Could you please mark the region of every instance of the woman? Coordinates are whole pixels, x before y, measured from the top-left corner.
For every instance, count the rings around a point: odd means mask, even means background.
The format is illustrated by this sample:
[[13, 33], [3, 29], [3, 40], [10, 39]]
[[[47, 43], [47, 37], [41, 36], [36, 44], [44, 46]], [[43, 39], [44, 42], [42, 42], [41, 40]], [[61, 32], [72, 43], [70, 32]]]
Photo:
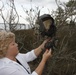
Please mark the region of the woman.
[[51, 55], [51, 50], [46, 50], [44, 54], [43, 53], [43, 57], [40, 63], [36, 69], [31, 73], [30, 66], [29, 68], [28, 62], [32, 61], [38, 57], [42, 50], [43, 47], [44, 49], [44, 44], [48, 41], [45, 41], [37, 48], [25, 54], [23, 54], [19, 53], [18, 46], [17, 42], [16, 44], [15, 41], [15, 34], [11, 32], [1, 31], [0, 32], [0, 75], [41, 75], [44, 67], [47, 60]]

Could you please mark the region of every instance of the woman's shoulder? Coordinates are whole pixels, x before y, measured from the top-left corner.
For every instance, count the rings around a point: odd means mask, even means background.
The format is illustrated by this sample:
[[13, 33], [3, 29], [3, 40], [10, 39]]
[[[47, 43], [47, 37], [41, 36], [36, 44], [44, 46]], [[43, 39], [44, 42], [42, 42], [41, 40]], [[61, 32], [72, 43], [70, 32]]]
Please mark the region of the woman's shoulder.
[[13, 61], [7, 58], [4, 58], [0, 59], [0, 69], [7, 67], [8, 65], [12, 65], [10, 64], [14, 62]]
[[0, 69], [3, 65], [5, 63], [1, 60], [3, 59], [0, 59]]

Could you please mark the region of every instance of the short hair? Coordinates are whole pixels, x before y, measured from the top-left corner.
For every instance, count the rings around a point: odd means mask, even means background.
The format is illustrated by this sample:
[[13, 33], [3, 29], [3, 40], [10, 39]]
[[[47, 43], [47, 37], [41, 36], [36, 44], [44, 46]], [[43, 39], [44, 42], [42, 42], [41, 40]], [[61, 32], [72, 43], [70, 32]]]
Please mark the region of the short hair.
[[0, 32], [0, 58], [6, 57], [5, 56], [7, 52], [8, 47], [9, 45], [15, 37], [15, 34], [11, 32], [2, 30]]

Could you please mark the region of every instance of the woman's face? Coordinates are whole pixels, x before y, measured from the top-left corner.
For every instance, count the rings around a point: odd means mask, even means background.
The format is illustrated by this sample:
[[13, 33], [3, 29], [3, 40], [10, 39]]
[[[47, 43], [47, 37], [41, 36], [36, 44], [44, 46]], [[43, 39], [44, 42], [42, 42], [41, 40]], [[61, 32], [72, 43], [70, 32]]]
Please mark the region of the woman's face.
[[19, 53], [18, 47], [18, 44], [14, 41], [16, 40], [14, 38], [11, 43], [10, 43], [8, 47], [7, 54], [10, 54], [8, 55], [12, 56], [10, 55], [15, 56]]

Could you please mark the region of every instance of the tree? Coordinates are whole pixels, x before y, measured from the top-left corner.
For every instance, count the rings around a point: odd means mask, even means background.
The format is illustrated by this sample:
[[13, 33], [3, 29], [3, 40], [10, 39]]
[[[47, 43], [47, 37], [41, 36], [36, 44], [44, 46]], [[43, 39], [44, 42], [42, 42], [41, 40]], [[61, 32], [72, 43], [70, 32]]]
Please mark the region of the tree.
[[[58, 42], [57, 49], [54, 50], [53, 57], [50, 61], [49, 64], [46, 65], [50, 67], [49, 68], [47, 67], [45, 68], [49, 70], [45, 70], [48, 72], [44, 75], [48, 74], [46, 75], [76, 75], [76, 69], [75, 71], [76, 65], [76, 50], [75, 52], [76, 46], [75, 47], [76, 43], [76, 5], [74, 4], [76, 1], [74, 0], [70, 0], [69, 2], [65, 3], [61, 3], [60, 1], [56, 0], [56, 1], [58, 8], [53, 14], [54, 15], [57, 27], [57, 32], [56, 36], [58, 37]], [[70, 3], [71, 2], [73, 3]], [[73, 4], [75, 5], [72, 5]]]
[[70, 1], [66, 3], [66, 6], [69, 11], [68, 12], [70, 11], [69, 15], [71, 20], [69, 21], [74, 21], [75, 23], [76, 19], [76, 1], [74, 0], [70, 0]]
[[[3, 7], [5, 10], [4, 3], [3, 6], [0, 10], [1, 15], [0, 13], [0, 15], [2, 18], [4, 22], [4, 24], [5, 30], [9, 29], [11, 31], [15, 30], [19, 21], [19, 17], [17, 12], [16, 9], [14, 2], [14, 0], [9, 0], [9, 2], [7, 2], [7, 6], [8, 4], [7, 8], [9, 8], [9, 11], [8, 9], [6, 15], [8, 16], [4, 16], [3, 12], [4, 14]], [[1, 1], [3, 4], [2, 0]]]
[[25, 19], [29, 24], [30, 26], [30, 28], [34, 28], [35, 26], [35, 22], [37, 18], [40, 14], [40, 10], [39, 7], [31, 8], [28, 10], [23, 7], [23, 9], [25, 13], [27, 16]]
[[76, 19], [76, 1], [72, 0], [74, 1], [70, 0], [69, 2], [65, 3], [61, 3], [60, 1], [56, 0], [56, 3], [58, 7], [54, 14], [57, 26], [59, 27], [63, 25], [67, 25], [69, 21], [69, 24], [72, 19], [75, 23]]

